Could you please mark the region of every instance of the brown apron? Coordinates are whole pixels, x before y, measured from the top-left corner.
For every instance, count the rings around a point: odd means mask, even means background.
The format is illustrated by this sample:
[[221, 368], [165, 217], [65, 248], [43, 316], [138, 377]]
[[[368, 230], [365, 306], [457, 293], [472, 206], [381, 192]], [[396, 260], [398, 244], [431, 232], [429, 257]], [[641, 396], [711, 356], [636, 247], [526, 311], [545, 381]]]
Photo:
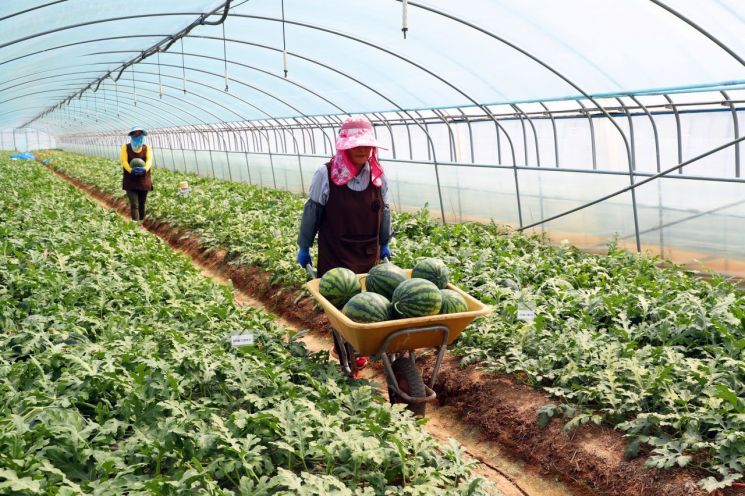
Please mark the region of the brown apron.
[[[123, 169], [122, 189], [129, 191], [149, 191], [153, 190], [153, 186], [151, 170], [148, 170], [143, 176], [136, 176]], [[131, 147], [131, 144], [127, 144], [126, 147], [128, 164], [134, 159], [139, 158], [146, 162], [147, 152], [147, 145], [142, 145], [139, 152], [134, 152]]]
[[360, 192], [352, 190], [346, 185], [336, 186], [330, 178], [330, 163], [325, 164], [329, 175], [329, 195], [319, 227], [318, 248], [318, 273], [319, 277], [329, 270], [336, 267], [345, 267], [357, 273], [365, 273], [379, 261], [379, 234], [382, 217], [383, 203], [381, 190], [370, 181], [367, 188]]

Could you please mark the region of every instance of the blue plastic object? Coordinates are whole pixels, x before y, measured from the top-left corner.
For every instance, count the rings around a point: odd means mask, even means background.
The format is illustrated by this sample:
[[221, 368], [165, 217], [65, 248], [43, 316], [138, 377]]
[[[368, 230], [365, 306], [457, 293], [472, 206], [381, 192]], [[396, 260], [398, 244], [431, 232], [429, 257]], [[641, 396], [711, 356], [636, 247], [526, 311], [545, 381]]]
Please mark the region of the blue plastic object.
[[28, 152], [21, 152], [23, 153], [18, 153], [11, 155], [10, 156], [11, 159], [20, 160], [35, 160], [35, 156], [32, 153]]

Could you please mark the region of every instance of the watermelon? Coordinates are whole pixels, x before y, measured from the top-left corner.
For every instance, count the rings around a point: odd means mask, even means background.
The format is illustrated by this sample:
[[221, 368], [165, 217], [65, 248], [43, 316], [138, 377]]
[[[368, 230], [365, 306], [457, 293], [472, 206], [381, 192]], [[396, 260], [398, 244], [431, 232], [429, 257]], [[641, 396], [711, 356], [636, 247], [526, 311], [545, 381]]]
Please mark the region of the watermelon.
[[131, 168], [139, 167], [143, 167], [144, 168], [146, 164], [145, 163], [142, 159], [138, 158], [135, 158], [131, 160], [130, 165]]
[[389, 299], [391, 298], [394, 291], [399, 284], [408, 278], [407, 274], [400, 268], [392, 263], [383, 263], [375, 266], [369, 271], [365, 281], [366, 290], [382, 295]]
[[362, 292], [352, 297], [343, 307], [342, 312], [353, 321], [361, 323], [371, 323], [391, 320], [392, 308], [390, 301], [385, 297], [379, 294], [371, 292]]
[[440, 292], [442, 296], [442, 303], [440, 311], [440, 314], [447, 314], [465, 312], [469, 309], [464, 298], [456, 291], [448, 289], [442, 289]]
[[447, 287], [449, 280], [449, 272], [447, 267], [442, 260], [434, 258], [427, 258], [418, 262], [415, 266], [412, 272], [412, 278], [420, 278], [428, 280], [435, 284], [439, 289], [443, 289]]
[[520, 290], [519, 286], [514, 280], [510, 279], [498, 279], [500, 280], [496, 280], [496, 284], [502, 287], [507, 288], [514, 291], [518, 291]]
[[361, 292], [361, 286], [357, 276], [353, 271], [342, 267], [337, 267], [326, 272], [321, 279], [319, 285], [319, 293], [337, 308], [342, 308], [352, 296]]
[[392, 302], [394, 310], [404, 317], [417, 317], [438, 314], [442, 303], [442, 296], [439, 289], [435, 284], [430, 281], [420, 278], [413, 278], [402, 282], [394, 291], [392, 298]]

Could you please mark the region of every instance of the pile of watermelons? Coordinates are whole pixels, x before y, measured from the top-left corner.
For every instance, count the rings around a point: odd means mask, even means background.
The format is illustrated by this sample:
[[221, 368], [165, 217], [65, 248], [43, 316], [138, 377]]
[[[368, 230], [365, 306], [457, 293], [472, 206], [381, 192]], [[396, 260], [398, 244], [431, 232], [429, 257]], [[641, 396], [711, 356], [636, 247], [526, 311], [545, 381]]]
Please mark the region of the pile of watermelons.
[[464, 312], [467, 311], [467, 305], [463, 297], [457, 292], [446, 288], [449, 281], [449, 270], [441, 260], [433, 258], [427, 258], [418, 262], [413, 269], [410, 279], [403, 269], [389, 262], [374, 266], [367, 275], [365, 282], [366, 290], [362, 291], [361, 285], [357, 275], [350, 270], [341, 267], [330, 270], [320, 279], [319, 292], [353, 321], [361, 323], [373, 323], [395, 319]]

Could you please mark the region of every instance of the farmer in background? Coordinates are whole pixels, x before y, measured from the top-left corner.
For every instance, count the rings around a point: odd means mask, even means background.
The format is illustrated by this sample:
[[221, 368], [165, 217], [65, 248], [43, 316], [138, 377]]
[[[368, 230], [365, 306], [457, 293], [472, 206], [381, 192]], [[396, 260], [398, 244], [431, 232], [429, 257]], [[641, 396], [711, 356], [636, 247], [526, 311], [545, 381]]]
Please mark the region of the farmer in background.
[[319, 167], [315, 172], [310, 185], [309, 198], [305, 204], [297, 243], [299, 247], [297, 261], [303, 268], [311, 262], [310, 248], [318, 233], [318, 277], [335, 267], [345, 267], [356, 273], [365, 273], [382, 258], [391, 256], [389, 245], [391, 234], [390, 212], [387, 195], [387, 181], [382, 167], [377, 158], [377, 148], [383, 148], [375, 137], [372, 124], [363, 116], [351, 116], [344, 121], [336, 141], [336, 152], [331, 161]]
[[123, 171], [122, 188], [126, 191], [129, 201], [131, 218], [136, 221], [142, 221], [145, 217], [145, 206], [147, 193], [153, 189], [152, 176], [151, 172], [153, 160], [152, 150], [149, 146], [144, 144], [144, 138], [148, 132], [139, 126], [135, 126], [129, 131], [130, 143], [122, 145], [120, 153], [120, 160]]

